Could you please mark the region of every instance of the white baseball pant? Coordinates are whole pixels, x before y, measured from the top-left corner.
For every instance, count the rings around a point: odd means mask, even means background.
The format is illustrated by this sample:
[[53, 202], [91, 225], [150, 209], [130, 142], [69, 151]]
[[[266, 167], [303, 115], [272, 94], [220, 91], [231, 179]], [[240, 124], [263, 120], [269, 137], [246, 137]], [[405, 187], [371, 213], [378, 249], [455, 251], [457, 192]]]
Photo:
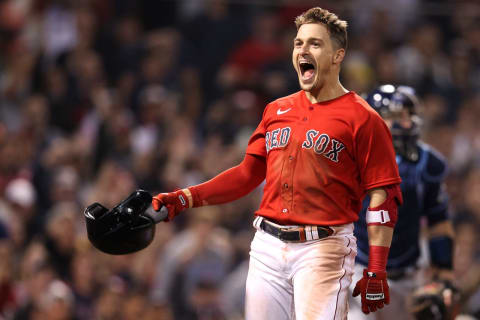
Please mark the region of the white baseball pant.
[[356, 240], [353, 234], [353, 223], [340, 226], [332, 227], [334, 233], [330, 236], [322, 239], [298, 243], [285, 242], [261, 230], [257, 230], [251, 245], [249, 269], [246, 286], [246, 320], [253, 320], [343, 320], [347, 320], [349, 286], [352, 278], [356, 253]]

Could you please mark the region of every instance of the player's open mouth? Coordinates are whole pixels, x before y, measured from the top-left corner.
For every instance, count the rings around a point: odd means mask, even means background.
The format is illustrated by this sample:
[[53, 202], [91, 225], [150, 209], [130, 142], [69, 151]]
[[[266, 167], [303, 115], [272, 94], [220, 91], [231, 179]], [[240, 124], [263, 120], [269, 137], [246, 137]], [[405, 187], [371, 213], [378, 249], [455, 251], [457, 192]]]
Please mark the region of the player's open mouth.
[[301, 73], [301, 77], [303, 81], [310, 81], [308, 80], [314, 79], [313, 78], [315, 74], [315, 65], [307, 61], [300, 61], [299, 64], [299, 68]]

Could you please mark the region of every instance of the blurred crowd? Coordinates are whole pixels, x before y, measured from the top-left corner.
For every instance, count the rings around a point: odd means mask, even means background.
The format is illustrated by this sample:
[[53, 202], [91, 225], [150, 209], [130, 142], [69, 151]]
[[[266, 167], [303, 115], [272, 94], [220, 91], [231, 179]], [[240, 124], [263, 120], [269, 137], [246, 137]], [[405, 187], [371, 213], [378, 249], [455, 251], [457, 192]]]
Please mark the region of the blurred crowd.
[[295, 34], [294, 17], [314, 5], [330, 9], [349, 22], [349, 46], [340, 77], [346, 88], [362, 94], [383, 83], [404, 84], [415, 87], [422, 101], [423, 138], [446, 156], [451, 166], [447, 186], [450, 197], [450, 212], [456, 228], [455, 273], [472, 297], [463, 306], [470, 314], [480, 311], [479, 277], [480, 171], [480, 3], [476, 0], [326, 0], [322, 1], [300, 0], [136, 0], [0, 0], [0, 319], [67, 320], [242, 319], [249, 246], [254, 230], [250, 225], [261, 196], [261, 188], [233, 203], [187, 211], [170, 223], [158, 223], [155, 241], [142, 252], [125, 256], [108, 256], [93, 248], [87, 239], [82, 209], [95, 201], [111, 208], [138, 187], [156, 193], [203, 182], [242, 160], [249, 136], [259, 122], [266, 103], [298, 90], [298, 82], [291, 63], [292, 40]]

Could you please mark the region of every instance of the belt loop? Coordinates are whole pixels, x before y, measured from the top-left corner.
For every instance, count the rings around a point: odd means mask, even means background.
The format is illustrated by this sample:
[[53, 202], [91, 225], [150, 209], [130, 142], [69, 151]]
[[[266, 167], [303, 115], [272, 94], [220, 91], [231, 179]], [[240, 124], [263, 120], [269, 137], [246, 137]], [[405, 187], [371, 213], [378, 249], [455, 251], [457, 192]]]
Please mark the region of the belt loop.
[[300, 241], [302, 242], [306, 241], [306, 232], [304, 227], [300, 227], [299, 230]]
[[319, 239], [318, 228], [317, 226], [312, 226], [312, 237], [314, 240], [318, 240]]
[[335, 235], [337, 230], [336, 228], [335, 230], [335, 227], [328, 226], [324, 228], [326, 229], [329, 236]]
[[306, 225], [304, 229], [305, 235], [306, 240], [311, 241], [309, 240], [313, 240], [312, 234], [311, 229], [312, 231], [312, 227], [310, 225]]
[[254, 219], [253, 223], [253, 227], [258, 230], [261, 230], [261, 222], [263, 221], [263, 217], [259, 216], [258, 216]]

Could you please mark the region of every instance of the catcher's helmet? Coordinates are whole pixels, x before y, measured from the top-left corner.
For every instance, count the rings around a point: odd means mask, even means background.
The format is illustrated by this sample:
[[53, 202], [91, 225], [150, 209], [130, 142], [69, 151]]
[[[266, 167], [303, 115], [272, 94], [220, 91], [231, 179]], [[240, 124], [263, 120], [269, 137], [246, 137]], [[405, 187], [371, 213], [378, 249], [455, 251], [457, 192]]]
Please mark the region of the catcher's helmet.
[[111, 254], [126, 254], [138, 251], [148, 246], [153, 240], [155, 233], [155, 219], [145, 213], [151, 203], [152, 197], [147, 191], [141, 190], [137, 190], [110, 211], [99, 203], [94, 203], [87, 207], [84, 212], [86, 223], [88, 238], [95, 247], [101, 251]]
[[[390, 128], [394, 146], [396, 153], [411, 161], [418, 161], [418, 156], [417, 141], [419, 137], [421, 121], [418, 115], [418, 107], [419, 103], [413, 88], [406, 86], [400, 86], [396, 87], [390, 84], [386, 84], [379, 87], [368, 95], [366, 101], [385, 119], [390, 119], [392, 122]], [[406, 112], [411, 120], [409, 127], [394, 119], [397, 115], [402, 114]]]

